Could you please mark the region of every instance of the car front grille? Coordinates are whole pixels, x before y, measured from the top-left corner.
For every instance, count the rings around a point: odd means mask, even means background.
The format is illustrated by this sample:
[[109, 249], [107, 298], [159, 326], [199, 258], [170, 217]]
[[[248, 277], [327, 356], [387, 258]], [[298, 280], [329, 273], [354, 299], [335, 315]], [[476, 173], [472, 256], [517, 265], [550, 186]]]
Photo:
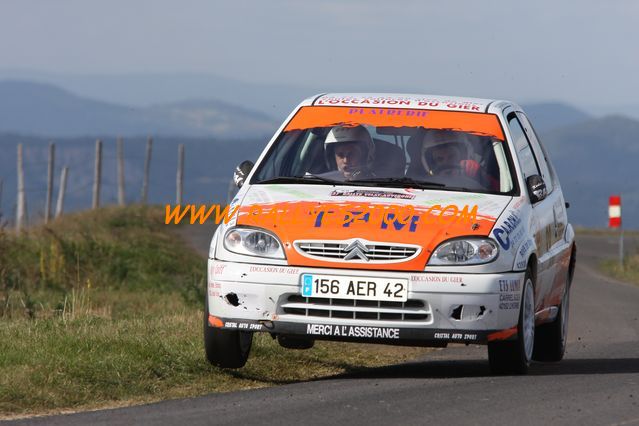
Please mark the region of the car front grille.
[[430, 321], [432, 316], [429, 305], [421, 300], [410, 299], [405, 302], [395, 302], [324, 298], [305, 297], [300, 295], [290, 295], [281, 306], [282, 312], [286, 314], [308, 317], [325, 318], [336, 318], [381, 321]]
[[307, 257], [318, 259], [335, 261], [354, 262], [388, 263], [393, 262], [410, 260], [419, 254], [420, 250], [419, 246], [404, 244], [394, 244], [370, 242], [366, 241], [361, 244], [367, 249], [363, 253], [367, 260], [358, 257], [351, 259], [344, 259], [351, 252], [346, 250], [349, 246], [352, 240], [347, 241], [296, 241], [295, 246], [300, 253]]

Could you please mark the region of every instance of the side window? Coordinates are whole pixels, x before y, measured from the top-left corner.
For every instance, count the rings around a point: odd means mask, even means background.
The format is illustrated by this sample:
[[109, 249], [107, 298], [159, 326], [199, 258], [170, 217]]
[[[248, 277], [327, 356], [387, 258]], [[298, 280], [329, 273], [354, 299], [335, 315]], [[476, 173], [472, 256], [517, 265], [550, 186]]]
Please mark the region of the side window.
[[552, 192], [555, 180], [553, 171], [545, 151], [542, 146], [528, 119], [523, 113], [518, 112], [517, 115], [522, 124], [525, 131], [530, 141], [541, 172], [541, 175], [545, 181], [548, 193]]
[[525, 178], [536, 174], [541, 176], [536, 159], [524, 130], [514, 112], [508, 116], [508, 124], [513, 143], [518, 154], [517, 156], [521, 168]]

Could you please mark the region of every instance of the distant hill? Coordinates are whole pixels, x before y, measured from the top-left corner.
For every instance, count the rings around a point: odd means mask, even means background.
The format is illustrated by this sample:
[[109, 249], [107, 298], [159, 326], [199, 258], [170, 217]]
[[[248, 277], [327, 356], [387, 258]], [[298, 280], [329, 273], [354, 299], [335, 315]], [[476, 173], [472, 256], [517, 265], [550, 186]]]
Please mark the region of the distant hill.
[[[24, 77], [41, 83], [8, 79], [0, 82], [0, 131], [23, 133], [27, 130], [47, 136], [47, 130], [52, 130], [56, 136], [72, 137], [84, 134], [113, 134], [115, 126], [124, 135], [144, 134], [183, 135], [194, 137], [218, 136], [234, 137], [232, 129], [238, 122], [245, 132], [241, 137], [249, 137], [272, 133], [280, 122], [299, 101], [322, 90], [279, 85], [251, 84], [211, 75], [193, 75], [185, 76], [163, 75], [65, 76], [24, 72]], [[588, 114], [568, 104], [557, 102], [544, 102], [523, 105], [539, 133], [591, 119]], [[7, 78], [17, 74], [0, 70], [0, 78]], [[144, 104], [153, 99], [157, 104], [149, 107]], [[169, 101], [178, 98], [191, 99], [183, 102]], [[86, 93], [89, 97], [76, 96], [75, 92]], [[236, 105], [251, 105], [250, 110]], [[63, 113], [74, 118], [67, 120]]]
[[592, 117], [586, 113], [568, 104], [557, 102], [544, 102], [525, 105], [522, 106], [531, 120], [537, 132], [543, 132], [562, 127], [574, 125], [588, 120]]
[[309, 87], [299, 87], [283, 84], [252, 83], [210, 74], [189, 73], [185, 74], [157, 74], [153, 73], [137, 74], [91, 74], [87, 75], [77, 74], [59, 74], [29, 70], [8, 70], [0, 68], [0, 80], [21, 80], [36, 81], [51, 84], [90, 98], [103, 100], [112, 103], [142, 107], [154, 104], [170, 103], [180, 99], [212, 98], [238, 105], [251, 105], [251, 109], [257, 110], [274, 117], [283, 118], [303, 99], [319, 92], [338, 89], [334, 87], [328, 88], [309, 81]]
[[75, 137], [85, 135], [117, 135], [126, 136], [149, 135], [198, 137], [220, 137], [234, 139], [270, 136], [277, 127], [277, 122], [265, 114], [216, 100], [197, 100], [146, 107], [129, 107], [80, 97], [57, 87], [47, 84], [19, 81], [0, 81], [0, 132], [14, 133], [50, 137]]
[[567, 199], [572, 204], [568, 214], [572, 221], [581, 225], [602, 227], [607, 226], [608, 208], [608, 196], [615, 194], [622, 194], [622, 212], [624, 227], [639, 229], [639, 151], [639, 121], [620, 116], [603, 117], [541, 133], [541, 137], [548, 150], [557, 170]]

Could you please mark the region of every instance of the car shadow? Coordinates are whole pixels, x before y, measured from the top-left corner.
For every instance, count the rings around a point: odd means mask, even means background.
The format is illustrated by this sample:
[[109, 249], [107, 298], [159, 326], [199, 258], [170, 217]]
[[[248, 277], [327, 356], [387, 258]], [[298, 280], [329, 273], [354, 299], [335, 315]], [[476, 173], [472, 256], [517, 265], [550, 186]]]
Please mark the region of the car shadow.
[[[321, 380], [333, 380], [339, 378], [346, 379], [375, 378], [466, 378], [491, 376], [487, 359], [479, 360], [444, 360], [424, 361], [374, 368], [362, 368], [337, 375], [320, 379]], [[607, 374], [626, 374], [639, 373], [639, 358], [616, 358], [614, 359], [567, 359], [557, 363], [540, 363], [534, 362], [531, 366], [528, 374], [532, 376], [547, 376]]]
[[[354, 367], [350, 364], [340, 363], [332, 363], [333, 367], [345, 369], [344, 373], [326, 376], [308, 380], [290, 380], [264, 379], [264, 377], [255, 377], [240, 370], [227, 370], [226, 373], [236, 378], [262, 381], [275, 385], [283, 385], [306, 382], [348, 379], [443, 379], [489, 377], [499, 377], [490, 373], [488, 361], [484, 358], [474, 360], [427, 360], [380, 367]], [[528, 376], [592, 375], [597, 374], [628, 374], [639, 373], [639, 358], [613, 358], [609, 359], [566, 359], [557, 363], [545, 363], [533, 362], [529, 370]]]

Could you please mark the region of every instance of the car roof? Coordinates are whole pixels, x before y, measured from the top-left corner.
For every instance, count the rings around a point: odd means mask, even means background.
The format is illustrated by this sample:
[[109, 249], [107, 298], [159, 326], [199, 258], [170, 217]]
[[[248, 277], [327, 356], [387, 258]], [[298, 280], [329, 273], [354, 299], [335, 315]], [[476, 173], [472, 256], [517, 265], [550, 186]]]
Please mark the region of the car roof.
[[[467, 97], [421, 94], [373, 93], [326, 93], [307, 98], [298, 106], [336, 106], [369, 107], [420, 109], [454, 111], [462, 111], [482, 113], [490, 112], [494, 113], [502, 110], [507, 106], [511, 105], [516, 109], [521, 109], [515, 104], [506, 100], [487, 99]], [[499, 106], [498, 110], [494, 110], [494, 106]]]

